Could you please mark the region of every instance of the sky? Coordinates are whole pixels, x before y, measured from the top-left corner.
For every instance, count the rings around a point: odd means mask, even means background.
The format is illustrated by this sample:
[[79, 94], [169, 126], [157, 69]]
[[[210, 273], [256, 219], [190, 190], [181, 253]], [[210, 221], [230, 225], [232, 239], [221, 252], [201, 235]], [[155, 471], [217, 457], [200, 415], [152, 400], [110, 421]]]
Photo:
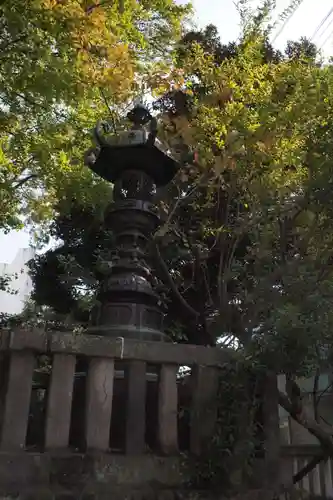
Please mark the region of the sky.
[[[303, 0], [300, 6], [274, 42], [275, 47], [279, 49], [283, 49], [289, 39], [296, 40], [303, 36], [309, 38], [313, 37], [313, 41], [321, 48], [326, 55], [333, 54], [333, 4], [332, 0]], [[234, 0], [192, 0], [196, 14], [196, 22], [199, 27], [203, 27], [208, 24], [214, 24], [218, 28], [221, 38], [222, 44], [237, 39], [239, 32], [239, 18]], [[27, 230], [18, 232], [13, 231], [9, 234], [5, 235], [0, 232], [0, 262], [12, 262], [18, 249], [29, 246], [29, 235]], [[291, 0], [277, 0], [276, 18], [289, 5]], [[322, 26], [319, 30], [317, 28], [330, 12], [332, 8], [332, 14]], [[254, 4], [258, 2], [254, 0]], [[276, 31], [272, 36], [276, 35]]]

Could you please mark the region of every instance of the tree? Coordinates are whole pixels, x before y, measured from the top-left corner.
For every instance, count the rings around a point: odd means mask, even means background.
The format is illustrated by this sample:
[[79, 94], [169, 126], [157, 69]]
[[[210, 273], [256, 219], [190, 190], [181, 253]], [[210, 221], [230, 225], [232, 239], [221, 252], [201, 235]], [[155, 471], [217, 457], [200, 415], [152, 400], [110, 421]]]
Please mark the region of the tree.
[[[34, 215], [35, 220], [45, 219], [51, 215], [55, 202], [64, 195], [63, 184], [70, 185], [73, 192], [79, 187], [74, 182], [79, 179], [82, 191], [82, 181], [92, 183], [88, 175], [82, 173], [80, 152], [83, 153], [89, 130], [97, 118], [110, 113], [109, 106], [113, 108], [115, 116], [118, 105], [126, 104], [133, 94], [137, 94], [140, 89], [142, 74], [154, 72], [156, 58], [163, 52], [166, 64], [173, 42], [180, 36], [184, 17], [189, 10], [187, 6], [180, 6], [171, 0], [139, 2], [79, 1], [30, 0], [26, 2], [4, 3], [0, 6], [0, 146], [0, 227], [7, 229], [21, 224], [21, 215]], [[77, 163], [80, 157], [80, 169]]]
[[[288, 46], [288, 59], [263, 61], [264, 37], [244, 37], [237, 52], [217, 66], [214, 53], [208, 63], [208, 53], [201, 44], [193, 47], [187, 74], [200, 78], [201, 89], [210, 89], [210, 95], [195, 96], [192, 112], [183, 113], [174, 100], [173, 106], [165, 107], [166, 136], [172, 138], [177, 134], [179, 143], [199, 153], [197, 163], [182, 174], [179, 185], [169, 193], [172, 218], [161, 235], [160, 243], [164, 248], [164, 255], [178, 280], [177, 285], [195, 314], [201, 308], [202, 328], [207, 342], [214, 327], [215, 336], [228, 337], [235, 336], [242, 346], [239, 351], [249, 357], [254, 364], [274, 373], [287, 374], [286, 394], [280, 392], [280, 404], [318, 439], [324, 450], [322, 458], [333, 452], [331, 437], [311, 415], [303, 403], [294, 376], [326, 368], [328, 361], [327, 349], [331, 342], [332, 318], [329, 307], [332, 299], [332, 272], [330, 251], [332, 232], [328, 190], [331, 176], [330, 158], [331, 150], [326, 133], [332, 126], [331, 117], [332, 67], [321, 67], [308, 53], [289, 51], [298, 44]], [[319, 105], [318, 94], [323, 91], [324, 105]], [[175, 254], [175, 248], [181, 248], [179, 260]], [[189, 90], [192, 95], [192, 83], [189, 77]], [[316, 457], [310, 467], [319, 463]], [[182, 197], [177, 199], [177, 188]]]
[[314, 43], [307, 39], [303, 37], [298, 41], [294, 42], [290, 40], [287, 44], [286, 51], [286, 55], [291, 59], [304, 59], [310, 61], [315, 62], [318, 57], [319, 53], [317, 48]]
[[[285, 373], [287, 378], [286, 391], [279, 394], [281, 405], [317, 438], [323, 449], [322, 459], [333, 454], [332, 436], [308, 412], [296, 383], [296, 377], [324, 369], [329, 364], [332, 339], [332, 209], [331, 194], [333, 150], [331, 146], [333, 73], [331, 66], [322, 66], [312, 57], [303, 57], [303, 51], [290, 44], [286, 57], [266, 58], [267, 38], [261, 31], [246, 30], [237, 48], [217, 64], [215, 48], [220, 46], [210, 31], [211, 44], [196, 43], [181, 54], [185, 81], [182, 90], [173, 89], [157, 104], [160, 110], [161, 134], [181, 159], [187, 154], [187, 164], [163, 195], [163, 207], [166, 212], [165, 224], [154, 236], [156, 263], [166, 284], [169, 300], [169, 328], [192, 342], [210, 344], [220, 338], [235, 345], [237, 363], [257, 381], [267, 374]], [[99, 279], [96, 259], [103, 245], [103, 216], [87, 217], [87, 207], [72, 206], [66, 214], [60, 214], [53, 227], [55, 234], [66, 242], [62, 248], [49, 252], [34, 263], [35, 283], [50, 269], [49, 281], [52, 276], [77, 304], [81, 297], [66, 275], [66, 261], [80, 267], [79, 280], [83, 279], [83, 270], [93, 272], [95, 281]], [[236, 434], [232, 443], [223, 433], [219, 443], [227, 442], [230, 449], [224, 451], [219, 463], [225, 466], [227, 453], [233, 458], [244, 435]], [[55, 297], [45, 298], [46, 287], [40, 284], [35, 291], [36, 299], [55, 307]], [[231, 367], [226, 377], [232, 400], [238, 372]], [[242, 452], [242, 459], [248, 461], [253, 455], [253, 447]], [[253, 420], [242, 424], [246, 435], [252, 430]], [[250, 391], [248, 411], [258, 398]], [[53, 269], [56, 255], [63, 257]]]

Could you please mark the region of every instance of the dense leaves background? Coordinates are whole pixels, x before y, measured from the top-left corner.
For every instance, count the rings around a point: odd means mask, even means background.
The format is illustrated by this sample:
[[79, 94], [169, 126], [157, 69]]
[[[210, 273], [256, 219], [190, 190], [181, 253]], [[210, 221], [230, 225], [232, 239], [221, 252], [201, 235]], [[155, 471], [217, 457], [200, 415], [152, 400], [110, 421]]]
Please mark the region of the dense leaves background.
[[[37, 224], [53, 216], [56, 202], [77, 196], [85, 203], [91, 203], [105, 193], [105, 188], [82, 167], [82, 153], [90, 140], [89, 131], [96, 122], [112, 112], [115, 118], [121, 106], [126, 106], [133, 96], [149, 88], [149, 83], [170, 61], [173, 43], [181, 33], [183, 20], [190, 8], [169, 0], [142, 2], [102, 2], [39, 0], [30, 0], [26, 2], [3, 2], [0, 7], [0, 148], [0, 226], [5, 229], [20, 226], [23, 214]], [[163, 52], [163, 63], [156, 63]]]
[[[307, 428], [317, 428], [304, 412], [293, 385], [295, 377], [325, 370], [331, 359], [333, 280], [332, 182], [333, 66], [322, 61], [316, 47], [307, 39], [289, 42], [284, 53], [275, 50], [269, 41], [272, 28], [270, 18], [273, 2], [267, 0], [256, 12], [251, 12], [246, 1], [239, 2], [243, 31], [238, 42], [223, 45], [213, 25], [201, 31], [184, 30], [188, 8], [177, 6], [171, 0], [117, 3], [53, 2], [48, 0], [29, 2], [25, 11], [20, 4], [0, 6], [0, 58], [4, 58], [0, 73], [0, 139], [1, 143], [0, 220], [3, 229], [20, 226], [23, 216], [38, 226], [41, 244], [53, 236], [60, 244], [29, 263], [34, 284], [33, 300], [19, 318], [9, 318], [9, 323], [39, 323], [51, 328], [86, 326], [95, 303], [95, 292], [103, 278], [103, 264], [112, 245], [112, 229], [107, 226], [107, 213], [112, 201], [111, 187], [83, 168], [83, 154], [88, 144], [89, 130], [96, 120], [110, 114], [116, 125], [123, 126], [122, 115], [134, 97], [142, 93], [155, 96], [153, 107], [159, 120], [159, 134], [184, 166], [172, 183], [157, 195], [163, 223], [151, 242], [151, 257], [159, 283], [159, 290], [168, 308], [165, 327], [174, 340], [214, 346], [218, 341], [233, 348], [236, 366], [231, 366], [221, 386], [230, 399], [220, 398], [221, 427], [217, 430], [217, 451], [213, 476], [201, 463], [200, 469], [204, 478], [231, 477], [231, 469], [246, 468], [252, 460], [258, 437], [258, 416], [240, 424], [241, 415], [232, 403], [232, 393], [244, 402], [241, 413], [253, 416], [263, 393], [252, 388], [269, 373], [286, 373], [290, 390], [281, 404]], [[318, 441], [333, 450], [330, 434]], [[230, 468], [218, 468], [228, 462]]]

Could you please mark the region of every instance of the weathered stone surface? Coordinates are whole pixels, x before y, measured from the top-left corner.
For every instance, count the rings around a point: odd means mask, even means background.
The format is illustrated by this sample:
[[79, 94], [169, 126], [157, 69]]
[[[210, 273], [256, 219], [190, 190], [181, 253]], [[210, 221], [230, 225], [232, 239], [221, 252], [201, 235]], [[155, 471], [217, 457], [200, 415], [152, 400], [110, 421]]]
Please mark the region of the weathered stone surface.
[[42, 456], [39, 454], [30, 454], [22, 452], [23, 453], [0, 453], [0, 493], [6, 487], [12, 487], [12, 492], [14, 489], [18, 492], [24, 488], [48, 481], [49, 475], [49, 459], [48, 455]]
[[80, 486], [88, 483], [94, 475], [94, 467], [93, 460], [89, 455], [71, 454], [63, 455], [54, 455], [50, 457], [49, 476], [49, 481], [51, 485], [56, 484], [66, 487], [67, 486], [74, 485], [80, 489]]
[[38, 352], [46, 352], [47, 348], [47, 337], [46, 332], [40, 329], [35, 328], [33, 329], [19, 329], [9, 332], [0, 332], [0, 336], [3, 337], [3, 341], [1, 343], [2, 348], [6, 348], [12, 350], [18, 351], [25, 350], [30, 350]]
[[87, 448], [90, 450], [107, 451], [109, 447], [109, 440], [112, 409], [113, 393], [114, 369], [114, 360], [106, 358], [94, 358], [89, 361], [89, 366], [87, 382], [86, 415], [86, 423], [85, 436]]
[[18, 451], [24, 449], [27, 429], [32, 383], [33, 371], [35, 363], [35, 358], [33, 352], [15, 352], [11, 353], [9, 365], [7, 389], [5, 397], [4, 409], [2, 425], [1, 446], [2, 450], [13, 450]]
[[226, 349], [193, 345], [165, 343], [127, 339], [123, 345], [118, 339], [101, 336], [67, 333], [63, 332], [48, 334], [38, 329], [29, 330], [24, 329], [10, 332], [6, 331], [0, 331], [0, 350], [31, 350], [36, 352], [78, 354], [93, 357], [102, 357], [121, 358], [125, 360], [138, 360], [156, 363], [166, 363], [213, 366], [217, 366], [229, 360], [233, 352]]
[[50, 490], [47, 492], [43, 492], [36, 490], [35, 492], [24, 494], [17, 496], [0, 496], [0, 500], [112, 500], [192, 500], [225, 500], [224, 498], [211, 494], [203, 494], [195, 491], [189, 492], [174, 492], [169, 490], [152, 493], [152, 496], [143, 491], [132, 491], [119, 490], [105, 493], [87, 494], [89, 495], [84, 494], [67, 492], [63, 493], [55, 493]]
[[131, 456], [102, 454], [96, 455], [32, 453], [0, 453], [0, 500], [97, 500], [154, 500], [214, 500], [213, 496], [191, 492], [183, 489], [187, 479], [183, 474], [180, 461], [176, 458], [145, 455], [139, 457]]
[[62, 494], [56, 495], [56, 500], [74, 500], [74, 498], [75, 498], [73, 494], [69, 493], [66, 493]]
[[76, 362], [76, 357], [71, 355], [60, 355], [54, 355], [52, 367], [51, 381], [49, 391], [47, 407], [47, 412], [45, 446], [48, 449], [65, 449], [68, 445], [72, 402], [74, 377]]
[[128, 339], [122, 344], [118, 339], [89, 335], [58, 334], [54, 333], [51, 339], [51, 352], [58, 352], [75, 353], [89, 356], [112, 357], [112, 358], [133, 359], [156, 363], [193, 364], [199, 364], [213, 366], [217, 366], [229, 359], [231, 354], [226, 350], [210, 347], [174, 344], [146, 341], [140, 341]]
[[217, 416], [217, 410], [216, 405], [218, 386], [218, 368], [196, 365], [193, 370], [193, 394], [191, 408], [190, 439], [190, 449], [192, 453], [199, 455], [205, 445], [213, 435]]
[[177, 453], [178, 447], [178, 394], [177, 377], [178, 365], [161, 365], [159, 380], [158, 405], [158, 439], [161, 451], [166, 454], [172, 455]]
[[54, 499], [54, 495], [50, 489], [40, 489], [35, 491], [21, 495], [19, 499], [26, 500], [52, 500]]
[[126, 425], [126, 454], [139, 455], [144, 453], [145, 447], [146, 413], [146, 396], [147, 386], [146, 363], [141, 361], [132, 361], [127, 365], [125, 374], [127, 389]]
[[158, 493], [158, 500], [175, 500], [175, 494], [173, 491], [167, 490], [165, 490]]
[[186, 479], [183, 475], [179, 459], [172, 457], [161, 457], [145, 455], [139, 457], [131, 456], [101, 454], [96, 455], [67, 454], [23, 453], [0, 453], [0, 494], [26, 492], [31, 488], [50, 487], [53, 491], [56, 487], [69, 490], [75, 488], [87, 494], [93, 493], [95, 489], [108, 489], [112, 486], [122, 488], [127, 486], [130, 490], [146, 488], [151, 484], [159, 488], [165, 488], [180, 487]]

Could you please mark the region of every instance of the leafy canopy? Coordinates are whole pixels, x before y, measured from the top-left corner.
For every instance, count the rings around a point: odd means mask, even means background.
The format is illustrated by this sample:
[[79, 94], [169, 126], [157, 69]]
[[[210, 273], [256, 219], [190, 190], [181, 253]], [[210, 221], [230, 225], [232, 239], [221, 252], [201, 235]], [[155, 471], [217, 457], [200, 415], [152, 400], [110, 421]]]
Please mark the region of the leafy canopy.
[[[327, 301], [331, 300], [331, 272], [330, 253], [332, 233], [331, 203], [329, 194], [332, 175], [332, 153], [327, 133], [332, 128], [332, 66], [319, 66], [305, 50], [295, 57], [295, 53], [284, 56], [267, 58], [265, 36], [253, 32], [245, 36], [232, 55], [216, 65], [215, 53], [210, 53], [200, 44], [192, 46], [185, 68], [187, 84], [183, 91], [192, 108], [187, 114], [175, 107], [164, 107], [165, 137], [197, 153], [198, 161], [181, 173], [175, 188], [170, 190], [170, 206], [178, 205], [160, 240], [175, 271], [180, 289], [189, 297], [190, 290], [198, 302], [192, 304], [196, 311], [201, 303], [202, 319], [211, 320], [217, 335], [232, 333], [245, 343], [256, 340], [262, 348], [274, 352], [275, 364], [287, 363], [286, 352], [298, 353], [298, 363], [306, 362], [315, 345], [327, 342], [331, 331], [331, 316], [327, 312]], [[197, 266], [197, 283], [192, 274]], [[301, 335], [302, 330], [312, 334]], [[203, 301], [203, 285], [206, 290]]]
[[36, 221], [50, 217], [53, 212], [54, 203], [64, 195], [65, 186], [70, 186], [69, 191], [77, 197], [91, 181], [86, 173], [82, 174], [81, 161], [88, 132], [96, 120], [109, 113], [107, 102], [113, 107], [126, 104], [131, 97], [141, 91], [142, 76], [148, 72], [153, 73], [156, 59], [163, 53], [167, 62], [173, 42], [180, 36], [183, 20], [189, 9], [169, 0], [103, 2], [39, 0], [19, 1], [3, 2], [0, 7], [0, 189], [0, 226], [4, 228], [14, 227], [20, 223], [19, 214], [33, 215]]
[[[258, 434], [256, 409], [261, 406], [263, 391], [258, 382], [267, 382], [266, 372], [286, 373], [290, 389], [280, 400], [292, 416], [317, 436], [320, 424], [308, 418], [293, 382], [293, 377], [323, 370], [330, 363], [333, 319], [331, 306], [333, 297], [332, 264], [332, 177], [333, 153], [330, 136], [333, 125], [333, 66], [319, 64], [315, 47], [306, 40], [289, 43], [285, 54], [275, 52], [267, 41], [267, 32], [260, 28], [260, 11], [257, 20], [245, 26], [243, 37], [239, 43], [224, 47], [216, 38], [216, 32], [211, 28], [205, 32], [188, 34], [174, 60], [182, 67], [183, 78], [156, 102], [161, 125], [160, 134], [185, 164], [178, 177], [160, 196], [164, 223], [154, 239], [156, 271], [163, 280], [169, 307], [167, 319], [169, 331], [177, 340], [211, 344], [221, 337], [225, 345], [233, 345], [236, 352], [234, 366], [225, 367], [220, 404], [221, 423], [214, 454], [208, 449], [206, 468], [199, 466], [194, 472], [210, 482], [217, 464], [215, 479], [224, 478], [233, 483], [232, 470], [238, 472], [252, 460]], [[66, 213], [61, 207], [51, 230], [65, 242], [62, 247], [50, 251], [33, 263], [36, 301], [64, 314], [81, 311], [80, 302], [90, 294], [79, 292], [82, 284], [94, 292], [101, 279], [99, 259], [103, 261], [107, 231], [103, 213], [77, 201]], [[331, 435], [321, 428], [319, 443], [325, 445], [323, 458], [332, 453]], [[240, 413], [232, 402], [242, 403]]]
[[[302, 370], [319, 345], [328, 341], [332, 319], [326, 313], [331, 289], [329, 255], [331, 227], [329, 188], [331, 173], [331, 150], [323, 131], [331, 129], [332, 71], [330, 66], [322, 67], [313, 56], [316, 49], [305, 40], [288, 44], [286, 54], [276, 53], [261, 32], [246, 32], [239, 44], [221, 45], [213, 28], [209, 27], [203, 32], [187, 34], [176, 55], [176, 63], [181, 60], [183, 75], [182, 87], [172, 88], [155, 103], [161, 122], [160, 134], [187, 163], [168, 190], [163, 193], [161, 206], [167, 221], [154, 238], [161, 251], [157, 255], [157, 268], [165, 282], [169, 306], [169, 327], [196, 343], [214, 343], [219, 336], [226, 336], [268, 354], [274, 349], [276, 362], [288, 364], [287, 351], [298, 356], [296, 365]], [[71, 254], [80, 266], [99, 280], [94, 270], [96, 253], [104, 246], [94, 232], [106, 231], [100, 210], [92, 224], [85, 226], [83, 213], [90, 218], [94, 211], [83, 207], [77, 200], [69, 213], [61, 212], [53, 228], [54, 234], [65, 241], [65, 250], [56, 253]], [[56, 269], [59, 264], [52, 264], [50, 269], [75, 300], [77, 289], [68, 283], [64, 269]], [[297, 332], [310, 322], [312, 334], [298, 338]], [[43, 262], [38, 274], [45, 277], [46, 273]], [[166, 276], [164, 262], [171, 272]], [[299, 349], [289, 348], [295, 341]], [[39, 300], [44, 301], [41, 287]]]

